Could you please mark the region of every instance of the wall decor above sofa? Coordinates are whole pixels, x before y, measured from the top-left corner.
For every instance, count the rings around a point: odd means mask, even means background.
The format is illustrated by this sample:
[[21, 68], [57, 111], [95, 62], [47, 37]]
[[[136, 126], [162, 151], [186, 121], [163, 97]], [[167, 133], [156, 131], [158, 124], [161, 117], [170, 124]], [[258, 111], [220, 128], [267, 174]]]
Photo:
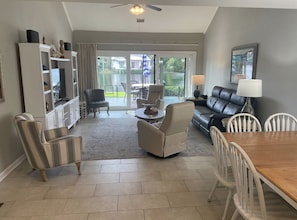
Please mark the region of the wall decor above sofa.
[[241, 46], [233, 47], [231, 51], [231, 66], [230, 83], [234, 84], [238, 84], [239, 79], [254, 79], [256, 76], [257, 57], [258, 51], [258, 44], [254, 43], [254, 44], [243, 45]]

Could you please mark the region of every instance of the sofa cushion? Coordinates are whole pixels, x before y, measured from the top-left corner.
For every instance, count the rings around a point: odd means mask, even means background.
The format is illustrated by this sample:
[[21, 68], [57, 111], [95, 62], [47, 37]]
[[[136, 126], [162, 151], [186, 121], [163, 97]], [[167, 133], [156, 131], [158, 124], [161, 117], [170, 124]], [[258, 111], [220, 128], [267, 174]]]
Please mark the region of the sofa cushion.
[[246, 100], [246, 97], [236, 95], [236, 92], [234, 91], [231, 96], [230, 101], [231, 102], [237, 105], [243, 106]]
[[238, 106], [238, 105], [232, 103], [228, 103], [224, 109], [223, 112], [223, 114], [229, 115], [233, 115], [240, 112], [242, 108], [242, 106]]
[[218, 113], [222, 113], [224, 109], [228, 103], [228, 101], [222, 99], [218, 99], [212, 109], [214, 111]]
[[232, 92], [233, 90], [225, 88], [223, 89], [222, 90], [220, 94], [220, 99], [224, 99], [223, 100], [229, 101], [232, 94]]
[[207, 99], [207, 103], [206, 104], [208, 108], [212, 109], [215, 104], [219, 98], [217, 97], [211, 96]]
[[220, 94], [223, 88], [224, 87], [216, 86], [215, 86], [212, 91], [212, 96], [215, 97], [220, 97]]

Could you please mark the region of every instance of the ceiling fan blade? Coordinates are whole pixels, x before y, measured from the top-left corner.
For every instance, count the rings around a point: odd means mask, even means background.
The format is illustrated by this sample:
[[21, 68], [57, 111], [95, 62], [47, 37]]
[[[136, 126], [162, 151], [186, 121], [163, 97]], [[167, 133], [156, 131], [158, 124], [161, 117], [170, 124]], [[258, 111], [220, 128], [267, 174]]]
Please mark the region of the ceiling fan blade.
[[151, 5], [144, 5], [147, 7], [154, 10], [158, 11], [162, 11], [162, 9], [158, 7]]
[[112, 6], [109, 8], [113, 8], [127, 5], [129, 4], [119, 4], [117, 5]]

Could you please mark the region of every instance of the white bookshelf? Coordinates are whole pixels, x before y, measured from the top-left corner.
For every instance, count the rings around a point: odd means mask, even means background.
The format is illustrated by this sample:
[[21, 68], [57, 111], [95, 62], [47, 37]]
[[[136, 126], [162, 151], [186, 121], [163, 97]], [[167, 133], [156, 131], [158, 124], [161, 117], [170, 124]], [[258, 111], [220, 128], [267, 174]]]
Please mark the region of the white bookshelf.
[[[70, 129], [79, 119], [79, 104], [77, 76], [77, 53], [73, 51], [65, 51], [64, 58], [55, 58], [50, 56], [50, 46], [37, 43], [19, 43], [19, 49], [21, 65], [23, 91], [25, 111], [31, 113], [36, 119], [42, 121], [46, 129], [66, 126]], [[60, 103], [55, 103], [54, 98], [54, 94], [52, 86], [52, 69], [54, 68], [64, 69], [65, 75], [66, 97]], [[69, 120], [68, 115], [72, 117]]]

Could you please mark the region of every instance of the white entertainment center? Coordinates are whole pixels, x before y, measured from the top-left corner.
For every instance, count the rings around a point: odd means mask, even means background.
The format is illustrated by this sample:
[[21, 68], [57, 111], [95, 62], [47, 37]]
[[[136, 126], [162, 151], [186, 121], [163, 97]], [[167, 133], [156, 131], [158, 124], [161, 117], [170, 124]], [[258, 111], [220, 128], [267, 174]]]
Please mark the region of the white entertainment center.
[[[71, 128], [80, 118], [78, 83], [77, 58], [77, 53], [73, 51], [67, 51], [63, 52], [64, 58], [59, 58], [51, 57], [50, 51], [51, 47], [48, 45], [37, 43], [19, 43], [19, 49], [21, 65], [23, 91], [24, 99], [25, 111], [33, 114], [34, 118], [42, 122], [45, 129], [50, 129], [64, 126]], [[58, 85], [53, 85], [54, 80], [53, 75], [57, 71], [61, 74]]]

